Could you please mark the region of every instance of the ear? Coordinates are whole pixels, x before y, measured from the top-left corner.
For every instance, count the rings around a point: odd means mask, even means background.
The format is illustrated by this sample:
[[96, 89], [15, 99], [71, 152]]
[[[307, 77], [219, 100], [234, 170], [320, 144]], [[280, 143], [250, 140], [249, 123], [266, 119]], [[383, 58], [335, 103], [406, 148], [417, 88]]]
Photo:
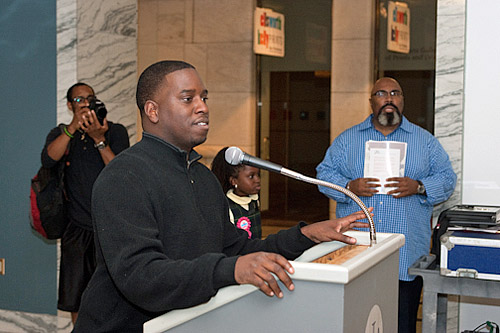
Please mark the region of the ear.
[[229, 181], [231, 185], [232, 186], [234, 187], [237, 183], [237, 179], [235, 177], [231, 176], [229, 177]]
[[74, 112], [72, 103], [68, 101], [67, 102], [67, 106], [70, 111]]
[[144, 106], [144, 111], [150, 122], [155, 124], [159, 122], [158, 104], [155, 102], [151, 100], [147, 100]]

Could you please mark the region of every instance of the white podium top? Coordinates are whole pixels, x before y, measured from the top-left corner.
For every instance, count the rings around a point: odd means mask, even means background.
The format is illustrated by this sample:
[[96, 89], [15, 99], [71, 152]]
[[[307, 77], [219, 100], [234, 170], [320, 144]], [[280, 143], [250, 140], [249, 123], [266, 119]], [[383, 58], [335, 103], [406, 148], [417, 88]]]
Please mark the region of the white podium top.
[[[404, 235], [399, 234], [377, 233], [377, 243], [342, 264], [330, 264], [310, 263], [314, 260], [347, 245], [337, 241], [318, 244], [306, 251], [299, 257], [291, 263], [296, 272], [291, 276], [293, 280], [300, 280], [317, 281], [341, 284], [346, 284], [362, 274], [402, 247], [405, 241]], [[191, 308], [171, 311], [149, 321], [144, 324], [144, 333], [150, 333], [163, 332], [208, 312], [212, 310], [258, 290], [254, 285], [236, 285], [223, 288], [208, 302]], [[350, 231], [345, 234], [357, 238], [357, 245], [370, 245], [370, 238], [368, 232]]]

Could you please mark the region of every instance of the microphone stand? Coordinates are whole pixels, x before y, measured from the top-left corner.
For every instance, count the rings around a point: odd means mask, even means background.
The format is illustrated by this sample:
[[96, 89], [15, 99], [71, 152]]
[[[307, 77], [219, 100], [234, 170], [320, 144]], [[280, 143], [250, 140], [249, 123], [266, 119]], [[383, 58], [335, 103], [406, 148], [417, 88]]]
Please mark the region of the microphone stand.
[[305, 182], [313, 184], [327, 187], [338, 191], [343, 193], [355, 201], [364, 213], [369, 222], [370, 242], [370, 246], [376, 243], [376, 233], [373, 219], [368, 209], [358, 196], [357, 196], [351, 191], [345, 188], [335, 184], [310, 177], [305, 176], [297, 172], [282, 167], [279, 172], [280, 174]]

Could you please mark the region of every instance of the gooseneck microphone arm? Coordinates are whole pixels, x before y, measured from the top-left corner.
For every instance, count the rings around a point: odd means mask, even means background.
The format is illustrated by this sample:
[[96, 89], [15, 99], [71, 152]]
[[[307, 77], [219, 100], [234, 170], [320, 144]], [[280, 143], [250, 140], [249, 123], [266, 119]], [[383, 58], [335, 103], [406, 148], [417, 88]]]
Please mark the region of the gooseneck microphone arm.
[[373, 219], [368, 209], [358, 196], [357, 196], [351, 191], [341, 186], [314, 178], [305, 176], [297, 172], [285, 168], [277, 164], [246, 154], [236, 147], [229, 147], [226, 151], [225, 158], [228, 163], [232, 165], [244, 164], [274, 172], [279, 173], [285, 176], [316, 185], [327, 187], [343, 193], [355, 201], [364, 213], [369, 222], [370, 228], [370, 246], [376, 243], [376, 233]]

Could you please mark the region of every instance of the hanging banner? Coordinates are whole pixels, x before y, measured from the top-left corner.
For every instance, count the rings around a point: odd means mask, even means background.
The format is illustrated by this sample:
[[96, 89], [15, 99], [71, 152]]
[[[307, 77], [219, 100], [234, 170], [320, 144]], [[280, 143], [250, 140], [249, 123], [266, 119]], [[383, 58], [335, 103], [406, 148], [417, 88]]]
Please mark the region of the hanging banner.
[[410, 50], [410, 11], [406, 3], [389, 1], [388, 3], [387, 42], [387, 49], [391, 51], [408, 54]]
[[254, 52], [258, 54], [281, 57], [284, 57], [285, 51], [285, 43], [284, 26], [285, 20], [284, 15], [273, 11], [273, 10], [265, 8], [256, 8], [254, 14]]

